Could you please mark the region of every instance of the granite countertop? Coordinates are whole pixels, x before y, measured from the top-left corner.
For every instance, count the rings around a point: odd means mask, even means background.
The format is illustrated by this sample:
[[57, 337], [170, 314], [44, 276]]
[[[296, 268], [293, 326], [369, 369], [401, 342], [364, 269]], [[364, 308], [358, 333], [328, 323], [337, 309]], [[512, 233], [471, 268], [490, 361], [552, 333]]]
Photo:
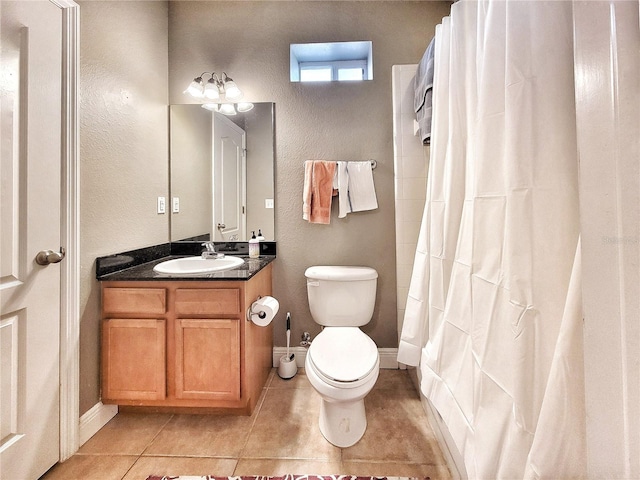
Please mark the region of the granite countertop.
[[[159, 273], [153, 271], [153, 267], [161, 262], [181, 257], [198, 255], [199, 245], [197, 251], [187, 252], [183, 246], [178, 250], [169, 243], [137, 250], [96, 258], [96, 278], [100, 281], [245, 281], [250, 279], [275, 259], [275, 246], [272, 251], [268, 245], [261, 249], [261, 255], [257, 258], [249, 258], [244, 252], [243, 245], [237, 250], [239, 254], [233, 255], [244, 259], [244, 264], [230, 270], [210, 273], [179, 275]], [[273, 251], [273, 255], [263, 253], [271, 253]]]
[[98, 276], [98, 280], [105, 281], [148, 281], [152, 280], [159, 281], [219, 281], [248, 280], [256, 274], [276, 258], [273, 256], [265, 256], [254, 259], [255, 258], [244, 257], [245, 263], [239, 267], [229, 270], [218, 272], [198, 274], [183, 275], [164, 274], [153, 271], [154, 266], [164, 261], [176, 258], [180, 258], [180, 256], [169, 256], [163, 258], [125, 269], [104, 275]]

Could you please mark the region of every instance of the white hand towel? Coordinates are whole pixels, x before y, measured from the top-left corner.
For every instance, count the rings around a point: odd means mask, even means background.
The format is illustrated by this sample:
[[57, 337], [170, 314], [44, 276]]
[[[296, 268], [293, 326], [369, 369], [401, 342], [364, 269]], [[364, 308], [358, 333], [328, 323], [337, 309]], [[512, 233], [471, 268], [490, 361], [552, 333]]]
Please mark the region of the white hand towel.
[[348, 176], [348, 180], [349, 198], [352, 212], [371, 210], [378, 208], [377, 198], [376, 197], [371, 162], [369, 161], [363, 161], [361, 162], [348, 162], [346, 169]]
[[304, 166], [304, 173], [303, 196], [303, 220], [309, 220], [311, 212], [312, 190], [312, 184], [313, 178], [312, 174], [313, 170], [313, 161], [305, 161]]
[[343, 161], [338, 161], [336, 171], [336, 181], [333, 187], [338, 189], [339, 213], [338, 218], [343, 218], [352, 211], [349, 200], [349, 176], [347, 170], [347, 162]]

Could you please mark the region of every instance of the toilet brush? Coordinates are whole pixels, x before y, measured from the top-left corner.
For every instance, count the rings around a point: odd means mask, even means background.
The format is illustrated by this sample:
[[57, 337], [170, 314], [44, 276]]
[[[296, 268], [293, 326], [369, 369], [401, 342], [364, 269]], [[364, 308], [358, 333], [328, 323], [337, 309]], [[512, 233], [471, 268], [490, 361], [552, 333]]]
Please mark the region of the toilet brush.
[[290, 314], [288, 311], [286, 321], [286, 358], [289, 359], [290, 339]]
[[297, 372], [297, 368], [296, 363], [294, 359], [295, 354], [290, 354], [290, 314], [288, 311], [286, 321], [286, 355], [281, 357], [279, 366], [278, 370], [278, 374], [281, 378], [286, 379], [292, 378]]

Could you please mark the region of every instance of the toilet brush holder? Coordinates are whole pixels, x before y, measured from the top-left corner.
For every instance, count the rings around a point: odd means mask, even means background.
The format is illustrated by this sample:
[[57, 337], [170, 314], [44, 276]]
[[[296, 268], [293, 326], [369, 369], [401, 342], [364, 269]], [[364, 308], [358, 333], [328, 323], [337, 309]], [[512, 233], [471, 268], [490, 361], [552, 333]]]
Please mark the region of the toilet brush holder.
[[296, 375], [297, 371], [297, 366], [294, 354], [291, 354], [288, 358], [287, 355], [282, 355], [279, 360], [278, 373], [279, 376], [284, 379], [289, 379]]

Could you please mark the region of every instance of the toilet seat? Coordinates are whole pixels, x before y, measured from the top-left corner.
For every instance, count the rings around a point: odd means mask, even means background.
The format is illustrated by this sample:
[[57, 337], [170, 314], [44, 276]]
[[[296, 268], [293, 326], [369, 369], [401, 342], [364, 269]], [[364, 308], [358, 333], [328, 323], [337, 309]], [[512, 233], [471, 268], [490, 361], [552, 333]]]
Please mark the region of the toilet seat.
[[326, 327], [313, 341], [307, 354], [310, 361], [310, 365], [323, 380], [330, 385], [341, 388], [354, 388], [368, 381], [370, 376], [379, 366], [379, 357], [376, 343], [357, 327]]

